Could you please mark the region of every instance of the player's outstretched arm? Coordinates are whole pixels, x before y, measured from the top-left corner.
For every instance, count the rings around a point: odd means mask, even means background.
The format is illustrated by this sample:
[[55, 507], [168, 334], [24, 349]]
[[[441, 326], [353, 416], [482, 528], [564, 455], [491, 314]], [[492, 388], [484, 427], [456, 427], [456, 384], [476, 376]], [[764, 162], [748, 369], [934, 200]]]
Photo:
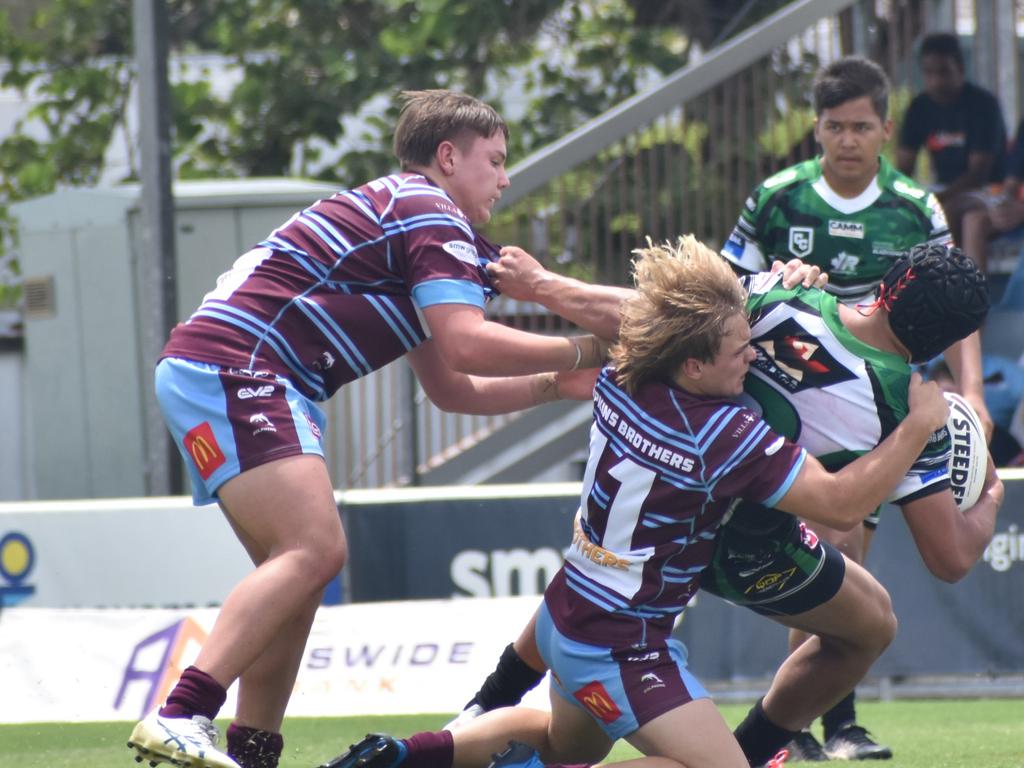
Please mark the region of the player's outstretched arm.
[[948, 404], [935, 382], [924, 382], [916, 372], [911, 378], [909, 394], [910, 409], [908, 415], [890, 435], [873, 450], [863, 455], [837, 472], [830, 472], [819, 462], [809, 455], [792, 486], [776, 505], [780, 509], [814, 522], [818, 522], [842, 530], [851, 530], [884, 501], [905, 475], [926, 445], [931, 434], [945, 425], [948, 414]]
[[468, 304], [436, 304], [423, 308], [423, 315], [429, 328], [436, 352], [449, 368], [460, 373], [481, 376], [516, 376], [542, 372], [565, 371], [595, 367], [603, 364], [608, 345], [593, 336], [558, 337], [525, 332], [486, 320], [481, 308]]
[[510, 413], [560, 399], [591, 400], [594, 385], [599, 369], [592, 368], [560, 373], [542, 373], [523, 376], [501, 377], [484, 377], [468, 375], [452, 370], [441, 358], [433, 340], [428, 340], [405, 356], [429, 399], [443, 411], [476, 415], [492, 415]]
[[534, 257], [518, 246], [506, 246], [501, 249], [500, 258], [486, 267], [495, 287], [504, 295], [517, 300], [535, 302], [591, 333], [606, 339], [616, 340], [619, 330], [619, 310], [622, 302], [633, 293], [632, 289], [601, 285], [594, 285], [548, 271]]
[[[630, 288], [591, 284], [549, 271], [531, 255], [518, 246], [506, 246], [501, 249], [500, 259], [487, 265], [488, 273], [495, 287], [504, 295], [517, 300], [535, 302], [593, 334], [605, 339], [615, 340], [618, 336], [621, 304], [634, 294]], [[788, 288], [802, 283], [805, 287], [823, 287], [829, 277], [819, 268], [793, 259], [787, 262], [776, 261], [772, 266], [771, 272], [783, 271], [783, 285]]]
[[961, 512], [957, 506], [951, 491], [947, 489], [902, 505], [903, 514], [924, 562], [931, 573], [943, 581], [953, 583], [964, 577], [983, 554], [994, 533], [997, 515], [1004, 499], [1004, 487], [997, 475], [993, 459], [989, 456], [985, 483], [978, 501], [971, 507]]

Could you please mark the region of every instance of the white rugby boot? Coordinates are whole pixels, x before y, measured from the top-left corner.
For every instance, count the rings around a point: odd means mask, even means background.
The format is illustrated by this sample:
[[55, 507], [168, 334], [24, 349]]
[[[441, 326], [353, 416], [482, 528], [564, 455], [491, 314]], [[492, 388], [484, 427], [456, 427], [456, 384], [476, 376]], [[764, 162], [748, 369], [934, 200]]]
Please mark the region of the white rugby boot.
[[135, 726], [127, 743], [128, 747], [136, 750], [136, 762], [149, 761], [149, 766], [155, 766], [165, 761], [181, 768], [241, 768], [236, 762], [217, 748], [218, 730], [208, 718], [198, 715], [187, 718], [162, 717], [155, 710]]

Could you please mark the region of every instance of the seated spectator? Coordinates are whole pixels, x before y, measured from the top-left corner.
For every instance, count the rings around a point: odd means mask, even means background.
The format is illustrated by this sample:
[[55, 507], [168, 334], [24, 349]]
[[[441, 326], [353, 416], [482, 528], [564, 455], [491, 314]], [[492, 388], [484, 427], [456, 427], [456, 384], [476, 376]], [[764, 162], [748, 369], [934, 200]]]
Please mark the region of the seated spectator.
[[1024, 159], [1024, 118], [1017, 128], [1014, 144], [1010, 152], [1006, 168], [1007, 172], [1000, 196], [993, 198], [988, 206], [967, 212], [963, 219], [963, 249], [978, 265], [981, 270], [987, 272], [987, 257], [988, 241], [992, 238], [1008, 233], [1024, 225]]
[[900, 132], [897, 159], [898, 170], [912, 176], [919, 149], [923, 146], [928, 149], [936, 184], [935, 192], [944, 209], [955, 243], [962, 244], [962, 220], [966, 211], [983, 207], [988, 185], [1003, 182], [1007, 145], [1006, 128], [998, 101], [992, 93], [966, 80], [963, 56], [957, 37], [949, 33], [934, 33], [924, 38], [920, 51], [920, 62], [925, 89], [913, 99], [908, 109]]
[[[1021, 444], [1021, 421], [1024, 416], [1024, 368], [1020, 363], [1004, 357], [985, 354], [983, 358], [984, 391], [986, 403], [995, 426], [989, 448], [996, 466], [1024, 466], [1024, 448]], [[945, 362], [939, 359], [928, 368], [927, 377], [939, 383], [945, 391], [956, 391], [956, 386], [950, 371]]]

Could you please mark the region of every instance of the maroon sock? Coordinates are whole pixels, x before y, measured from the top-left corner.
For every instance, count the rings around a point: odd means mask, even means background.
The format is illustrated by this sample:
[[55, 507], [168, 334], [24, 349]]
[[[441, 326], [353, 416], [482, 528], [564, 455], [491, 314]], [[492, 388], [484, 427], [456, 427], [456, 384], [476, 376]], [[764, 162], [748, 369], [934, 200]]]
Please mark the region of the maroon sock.
[[159, 711], [160, 715], [166, 717], [191, 717], [195, 715], [201, 715], [213, 720], [226, 699], [226, 689], [209, 675], [193, 666], [189, 666], [182, 674], [178, 682], [167, 699], [166, 703]]
[[406, 758], [402, 763], [402, 768], [451, 768], [454, 760], [454, 745], [452, 733], [448, 731], [423, 732], [401, 740], [405, 745], [408, 751]]
[[227, 754], [243, 768], [277, 768], [283, 749], [283, 738], [281, 734], [239, 725], [233, 722], [227, 728]]

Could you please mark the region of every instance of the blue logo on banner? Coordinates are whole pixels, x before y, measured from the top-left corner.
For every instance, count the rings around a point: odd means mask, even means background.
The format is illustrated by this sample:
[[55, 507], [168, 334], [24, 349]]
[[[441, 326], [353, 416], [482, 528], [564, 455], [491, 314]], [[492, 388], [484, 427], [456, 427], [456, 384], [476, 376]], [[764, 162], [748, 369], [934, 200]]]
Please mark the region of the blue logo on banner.
[[24, 583], [34, 567], [35, 554], [31, 541], [22, 533], [12, 532], [0, 537], [0, 606], [5, 607], [16, 605], [34, 594], [36, 587]]

